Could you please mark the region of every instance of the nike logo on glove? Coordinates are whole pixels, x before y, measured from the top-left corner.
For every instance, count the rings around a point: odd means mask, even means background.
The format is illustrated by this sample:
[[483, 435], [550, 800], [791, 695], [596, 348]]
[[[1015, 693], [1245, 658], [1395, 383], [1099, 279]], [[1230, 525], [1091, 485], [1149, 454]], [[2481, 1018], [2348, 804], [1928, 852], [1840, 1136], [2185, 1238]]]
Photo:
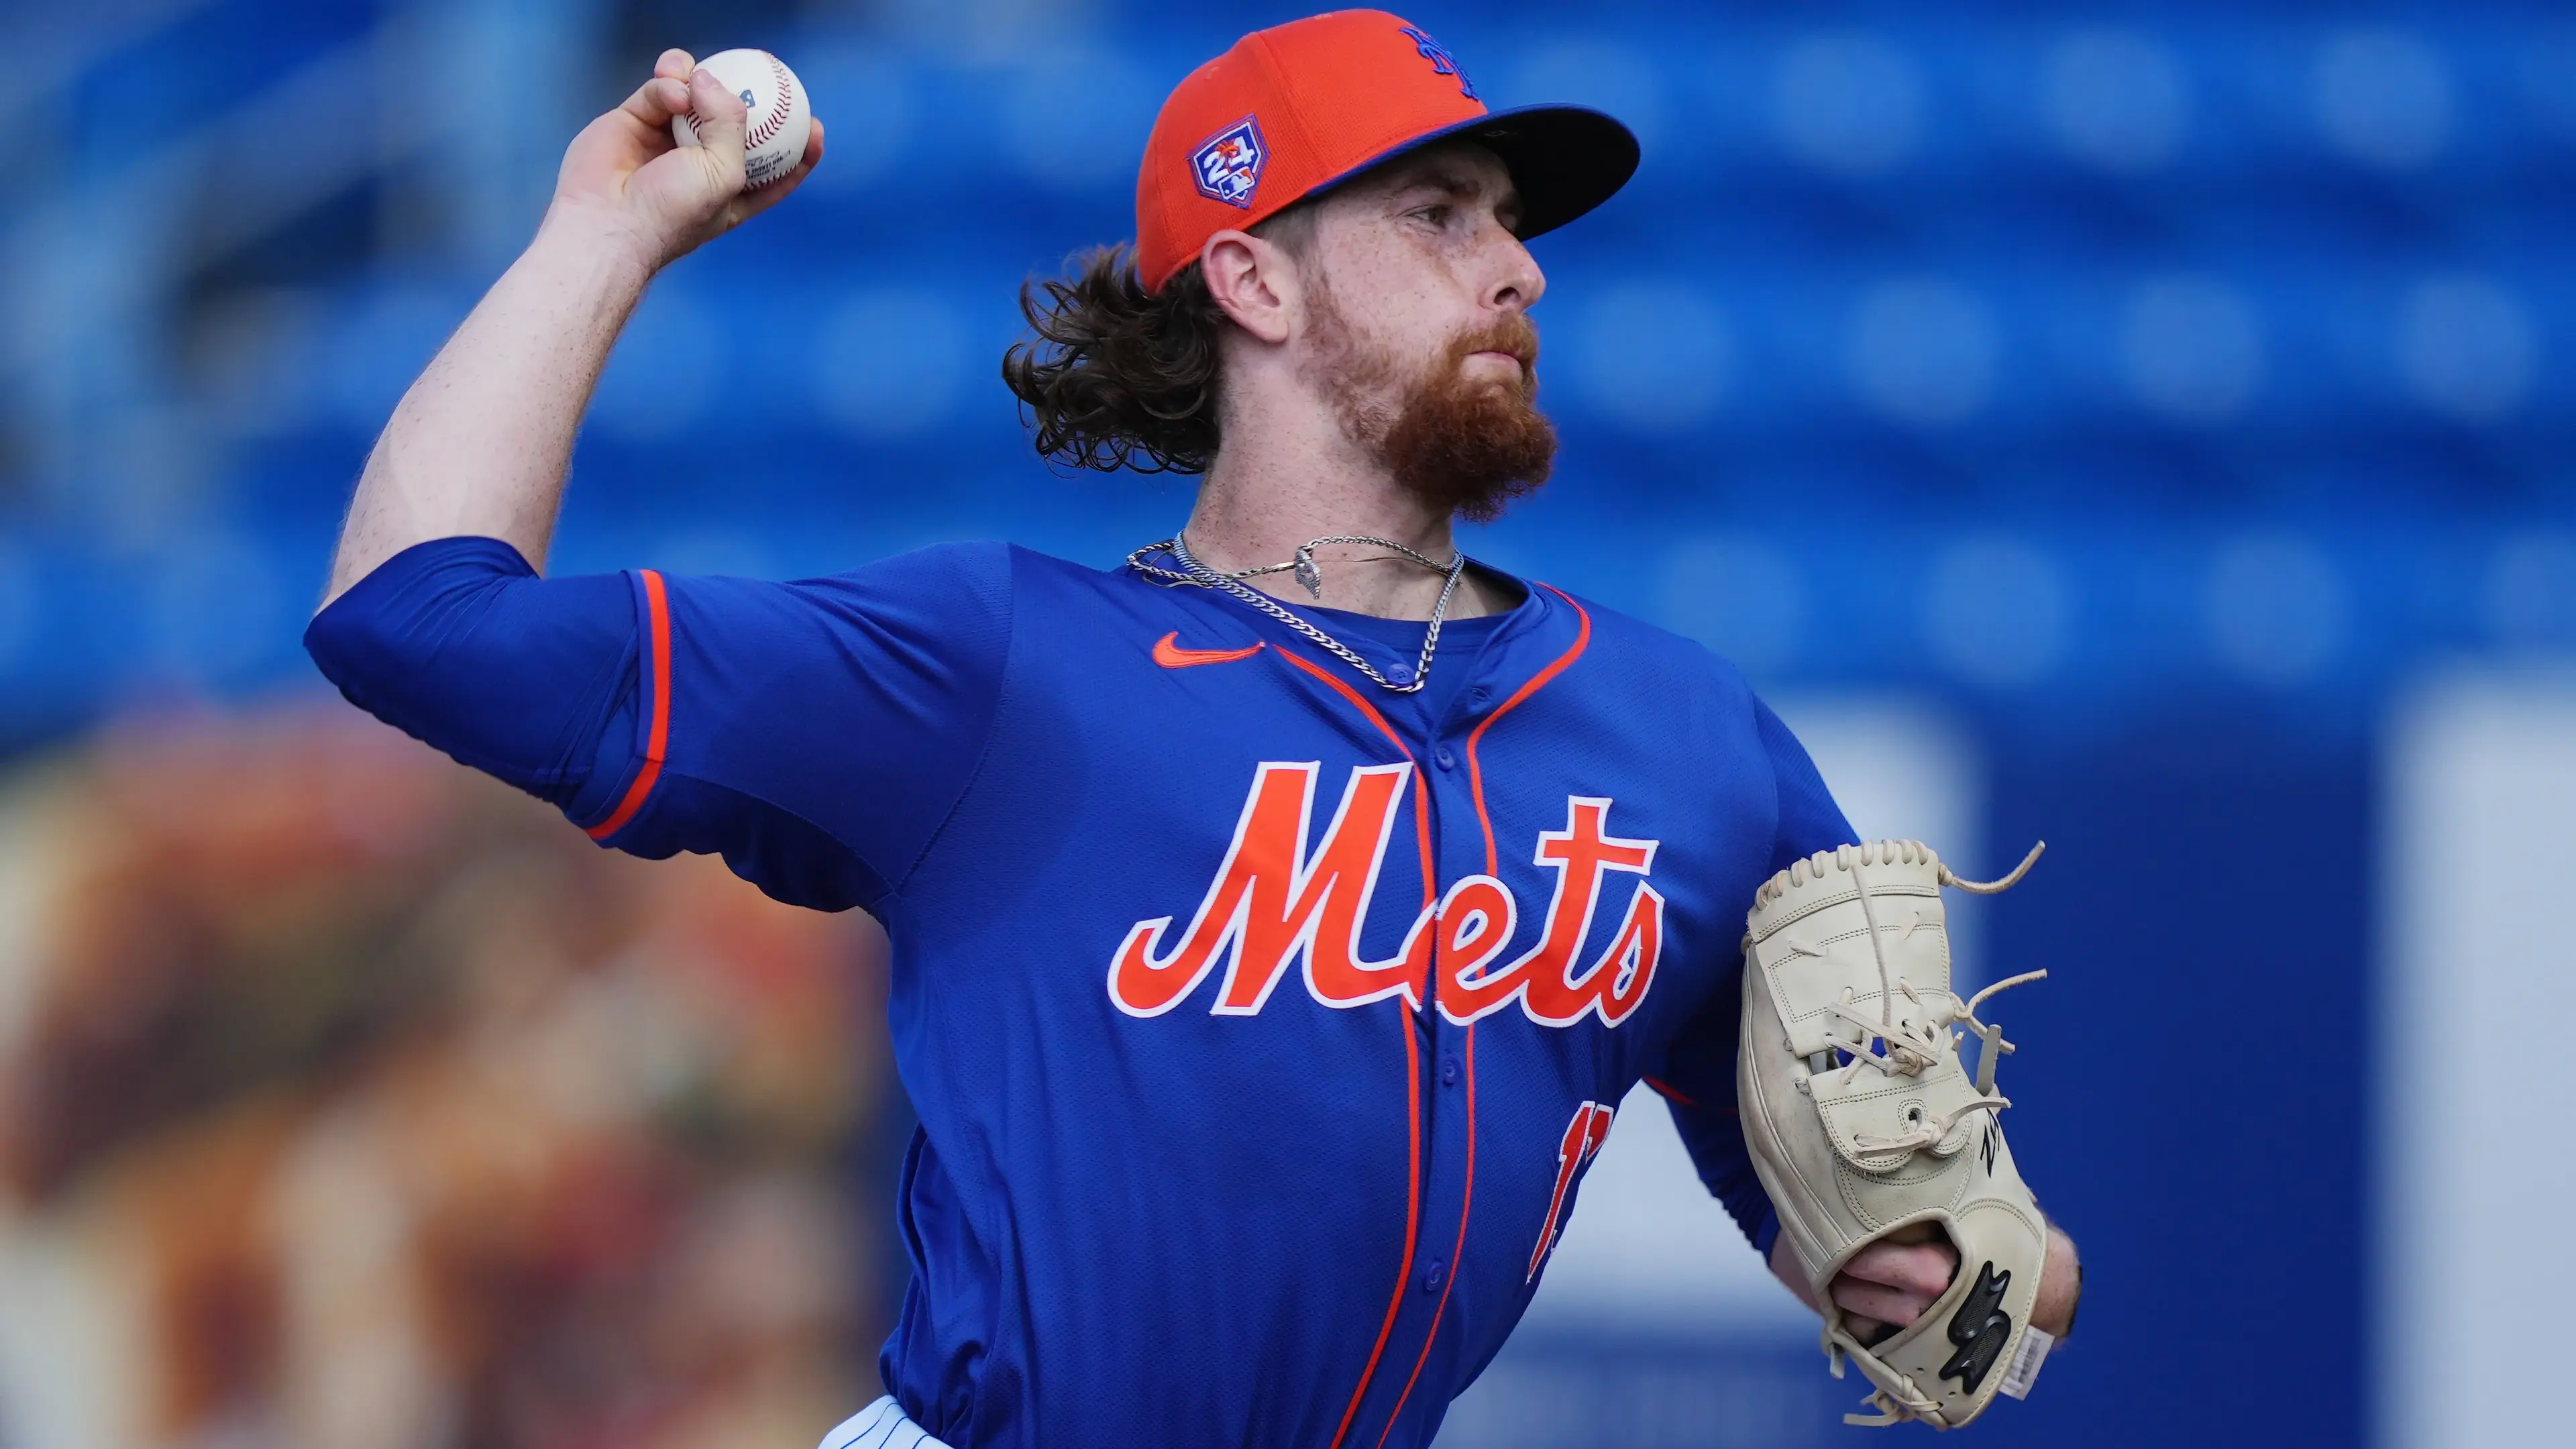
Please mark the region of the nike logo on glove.
[[1178, 669], [1237, 661], [1251, 657], [1266, 647], [1261, 643], [1234, 649], [1191, 649], [1177, 646], [1177, 631], [1162, 636], [1152, 647], [1152, 657], [1157, 664], [1168, 669]]

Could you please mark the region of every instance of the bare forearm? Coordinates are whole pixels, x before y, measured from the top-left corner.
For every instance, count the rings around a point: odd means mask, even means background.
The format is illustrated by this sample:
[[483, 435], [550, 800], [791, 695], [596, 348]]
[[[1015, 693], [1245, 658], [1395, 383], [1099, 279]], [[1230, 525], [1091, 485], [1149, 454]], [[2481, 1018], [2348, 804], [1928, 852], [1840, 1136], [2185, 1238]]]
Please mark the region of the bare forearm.
[[2052, 1224], [2041, 1276], [2040, 1292], [2033, 1306], [2031, 1318], [2032, 1323], [2055, 1337], [2063, 1338], [2071, 1332], [2080, 1298], [2081, 1269], [2076, 1248], [2069, 1236]]
[[[669, 50], [658, 59], [652, 79], [573, 138], [558, 176], [554, 203], [535, 241], [480, 303], [402, 400], [367, 461], [336, 552], [326, 605], [389, 558], [423, 541], [467, 535], [496, 536], [542, 567], [558, 511], [573, 440], [604, 361], [651, 276], [660, 267], [776, 203], [796, 188], [822, 156], [823, 125], [814, 121], [802, 162], [786, 176], [756, 191], [745, 188], [743, 103], [684, 51]], [[689, 115], [698, 145], [675, 149], [672, 120]]]
[[328, 593], [334, 598], [392, 555], [431, 539], [467, 535], [499, 537], [542, 566], [560, 503], [572, 443], [602, 365], [650, 277], [650, 257], [610, 221], [558, 208], [527, 250], [489, 292], [405, 395], [371, 452], [342, 533]]

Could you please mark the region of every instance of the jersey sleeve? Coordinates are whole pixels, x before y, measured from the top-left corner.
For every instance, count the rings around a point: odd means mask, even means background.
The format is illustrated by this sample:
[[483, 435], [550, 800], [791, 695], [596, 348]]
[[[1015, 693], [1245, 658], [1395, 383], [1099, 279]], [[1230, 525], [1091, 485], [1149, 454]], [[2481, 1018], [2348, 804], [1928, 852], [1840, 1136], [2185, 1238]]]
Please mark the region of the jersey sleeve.
[[829, 578], [786, 583], [638, 570], [619, 575], [541, 579], [506, 543], [452, 538], [418, 546], [390, 560], [317, 615], [306, 637], [315, 661], [352, 702], [466, 763], [548, 800], [602, 844], [655, 859], [683, 851], [715, 853], [775, 898], [824, 910], [875, 905], [901, 885], [964, 790], [980, 757], [1000, 695], [1011, 633], [1011, 554], [1001, 545], [954, 545], [912, 553]]
[[[1767, 1257], [1779, 1229], [1776, 1215], [1752, 1167], [1736, 1102], [1735, 1074], [1742, 1004], [1739, 962], [1675, 1036], [1659, 1073], [1651, 1074], [1648, 1082], [1665, 1097], [1676, 1128], [1702, 1179], [1756, 1249]], [[1854, 834], [1805, 750], [1772, 711], [1757, 699], [1753, 703], [1756, 726], [1777, 798], [1777, 819], [1763, 879], [1801, 857], [1854, 841]]]

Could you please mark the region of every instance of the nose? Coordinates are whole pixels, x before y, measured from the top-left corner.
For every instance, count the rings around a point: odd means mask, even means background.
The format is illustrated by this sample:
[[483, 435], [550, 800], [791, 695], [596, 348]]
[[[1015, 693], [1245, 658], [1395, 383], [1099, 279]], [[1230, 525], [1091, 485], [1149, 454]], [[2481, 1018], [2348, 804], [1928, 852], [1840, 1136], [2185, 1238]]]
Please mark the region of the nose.
[[1487, 291], [1486, 304], [1494, 309], [1526, 311], [1536, 305], [1546, 289], [1546, 280], [1543, 272], [1523, 242], [1509, 232], [1496, 228], [1495, 276]]

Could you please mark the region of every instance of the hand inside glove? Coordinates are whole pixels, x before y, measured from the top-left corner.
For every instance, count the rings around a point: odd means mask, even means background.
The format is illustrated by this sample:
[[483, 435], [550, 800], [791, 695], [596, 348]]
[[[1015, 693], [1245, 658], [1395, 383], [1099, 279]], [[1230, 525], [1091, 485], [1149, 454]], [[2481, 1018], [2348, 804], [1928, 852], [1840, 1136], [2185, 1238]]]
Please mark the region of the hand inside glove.
[[[1866, 1341], [1874, 1341], [1915, 1321], [1945, 1291], [1955, 1274], [1959, 1258], [1954, 1248], [1926, 1225], [1923, 1229], [1890, 1235], [1858, 1251], [1831, 1284], [1831, 1294]], [[2062, 1341], [2071, 1330], [2080, 1291], [2080, 1267], [2072, 1240], [2052, 1223], [2033, 1323]], [[1772, 1271], [1807, 1307], [1822, 1311], [1807, 1289], [1786, 1240], [1775, 1240], [1769, 1263]]]

